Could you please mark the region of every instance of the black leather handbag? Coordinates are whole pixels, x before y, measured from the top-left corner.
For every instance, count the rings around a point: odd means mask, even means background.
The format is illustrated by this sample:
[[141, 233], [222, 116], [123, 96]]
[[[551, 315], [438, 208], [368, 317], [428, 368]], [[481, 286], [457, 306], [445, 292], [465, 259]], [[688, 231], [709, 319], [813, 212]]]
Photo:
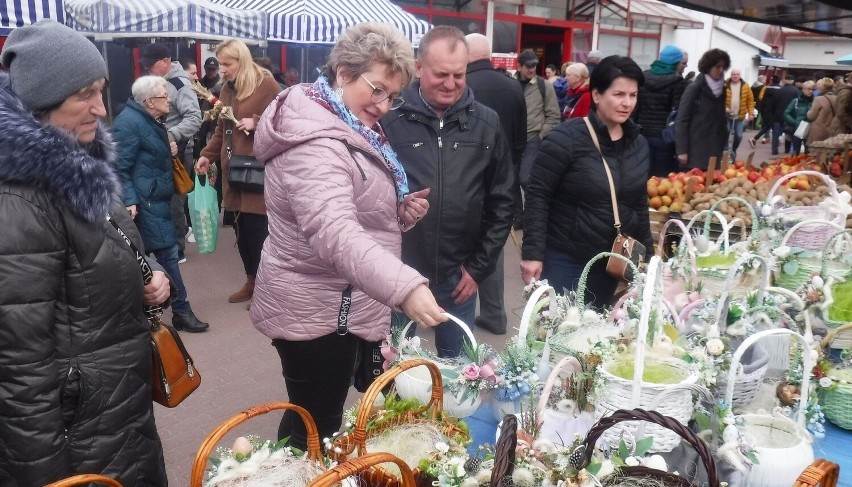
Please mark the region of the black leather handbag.
[[228, 181], [230, 186], [236, 190], [253, 193], [263, 193], [264, 189], [264, 164], [256, 159], [254, 156], [236, 155], [231, 155], [229, 162], [229, 170]]

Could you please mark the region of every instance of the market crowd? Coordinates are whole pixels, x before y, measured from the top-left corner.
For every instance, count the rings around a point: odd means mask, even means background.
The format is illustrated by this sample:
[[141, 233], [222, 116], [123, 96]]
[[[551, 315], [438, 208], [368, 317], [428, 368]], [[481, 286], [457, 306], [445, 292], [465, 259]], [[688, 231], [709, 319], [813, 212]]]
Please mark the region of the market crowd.
[[[745, 125], [759, 115], [777, 154], [782, 136], [792, 153], [839, 132], [852, 132], [852, 88], [829, 77], [796, 85], [774, 78], [749, 86], [723, 50], [711, 49], [699, 59], [697, 75], [685, 77], [686, 53], [668, 45], [644, 72], [631, 58], [591, 51], [586, 62], [540, 68], [536, 51], [521, 51], [514, 75], [492, 69], [490, 45], [486, 37], [439, 25], [422, 38], [417, 53], [398, 30], [383, 24], [362, 23], [344, 31], [315, 82], [298, 84], [298, 72], [273, 75], [268, 59], [255, 59], [241, 40], [224, 40], [198, 70], [194, 61], [173, 59], [166, 46], [151, 43], [140, 50], [144, 75], [133, 82], [131, 97], [110, 127], [103, 120], [107, 66], [93, 43], [59, 23], [44, 21], [14, 30], [2, 48], [0, 86], [0, 358], [0, 485], [36, 486], [77, 473], [101, 473], [131, 486], [167, 485], [163, 455], [152, 412], [149, 330], [142, 305], [169, 305], [176, 330], [202, 333], [210, 327], [194, 314], [180, 269], [186, 243], [193, 239], [184, 196], [173, 189], [175, 164], [219, 189], [225, 224], [233, 226], [246, 280], [227, 300], [249, 305], [251, 321], [278, 351], [289, 401], [309, 410], [323, 438], [338, 430], [350, 384], [363, 391], [383, 369], [374, 359], [389, 331], [411, 322], [433, 331], [439, 356], [454, 357], [462, 353], [463, 332], [445, 313], [496, 334], [506, 334], [507, 320], [503, 302], [503, 249], [512, 228], [523, 229], [522, 272], [524, 281], [545, 278], [557, 289], [574, 289], [589, 258], [610, 248], [618, 231], [634, 238], [652, 255], [645, 180], [684, 167], [706, 167], [708, 158], [739, 150]], [[595, 308], [610, 304], [617, 284], [600, 262], [589, 275], [587, 299]], [[264, 182], [260, 192], [232, 178], [231, 161], [259, 160]], [[286, 413], [278, 434], [304, 449], [307, 433], [297, 415]], [[146, 285], [129, 242], [141, 250], [155, 277]], [[204, 90], [215, 96], [231, 116], [211, 116], [219, 111]], [[812, 122], [808, 136], [796, 131], [803, 120]]]

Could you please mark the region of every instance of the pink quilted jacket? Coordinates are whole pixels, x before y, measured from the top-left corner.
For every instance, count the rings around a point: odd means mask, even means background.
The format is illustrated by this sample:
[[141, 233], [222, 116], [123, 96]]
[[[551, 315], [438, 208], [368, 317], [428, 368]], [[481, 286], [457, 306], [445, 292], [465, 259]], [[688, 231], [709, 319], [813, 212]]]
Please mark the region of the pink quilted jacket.
[[379, 153], [335, 115], [308, 98], [298, 84], [284, 92], [265, 110], [256, 130], [254, 145], [255, 156], [266, 164], [265, 199], [269, 221], [269, 236], [264, 246], [251, 309], [251, 318], [256, 328], [268, 337], [292, 340], [309, 340], [335, 332], [343, 293], [350, 283], [353, 287], [348, 326], [351, 333], [373, 342], [383, 339], [390, 326], [391, 307], [397, 308], [417, 285], [429, 283], [418, 272], [400, 262], [401, 234], [396, 215], [397, 202], [394, 182]]

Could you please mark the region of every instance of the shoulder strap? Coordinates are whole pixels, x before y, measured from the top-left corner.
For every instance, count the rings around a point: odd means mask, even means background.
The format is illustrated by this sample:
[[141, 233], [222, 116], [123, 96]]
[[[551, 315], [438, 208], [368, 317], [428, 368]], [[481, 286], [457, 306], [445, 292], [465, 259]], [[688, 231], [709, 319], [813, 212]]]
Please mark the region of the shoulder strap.
[[836, 116], [836, 114], [834, 106], [831, 100], [827, 95], [826, 97], [825, 97], [832, 111], [832, 116]]
[[[235, 125], [233, 121], [225, 119], [224, 123], [225, 145], [227, 155], [230, 161], [232, 153], [233, 147], [233, 132], [235, 129]], [[234, 89], [231, 89], [231, 95], [228, 103], [222, 102], [227, 106], [232, 106], [233, 100], [235, 96], [235, 93]]]
[[[122, 229], [118, 225], [110, 215], [108, 221], [113, 226], [128, 245], [133, 253], [140, 268], [142, 275], [144, 284], [146, 285], [150, 283], [153, 277], [153, 271], [142, 253], [135, 245]], [[162, 307], [158, 305], [144, 305], [145, 313], [149, 319], [162, 314]]]
[[535, 80], [541, 95], [544, 107], [546, 108], [546, 89], [543, 82], [543, 78], [542, 78], [538, 75], [537, 74]]
[[602, 153], [596, 133], [588, 117], [582, 117], [587, 127], [595, 147], [601, 155], [601, 159], [605, 170], [610, 188], [611, 203], [612, 203], [614, 218], [614, 225], [618, 234], [621, 235], [621, 224], [616, 195], [616, 192], [611, 172]]

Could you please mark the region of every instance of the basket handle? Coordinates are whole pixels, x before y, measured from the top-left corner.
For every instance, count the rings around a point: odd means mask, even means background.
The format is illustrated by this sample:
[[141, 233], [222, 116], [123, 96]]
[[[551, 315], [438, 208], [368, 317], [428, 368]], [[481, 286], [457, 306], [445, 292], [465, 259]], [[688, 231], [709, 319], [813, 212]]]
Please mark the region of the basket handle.
[[[804, 227], [811, 226], [827, 226], [831, 227], [836, 231], [841, 231], [844, 229], [840, 225], [834, 222], [826, 220], [805, 220], [797, 223], [790, 228], [784, 235], [779, 245], [780, 246], [788, 246], [788, 242], [797, 231]], [[810, 250], [819, 250], [817, 249], [807, 249]]]
[[727, 404], [732, 404], [736, 378], [741, 360], [746, 351], [759, 340], [766, 336], [777, 335], [789, 335], [800, 340], [803, 346], [802, 358], [804, 378], [800, 388], [800, 399], [796, 419], [797, 424], [804, 430], [805, 426], [805, 419], [811, 372], [815, 364], [815, 360], [812, 356], [810, 346], [805, 337], [793, 330], [779, 328], [758, 332], [746, 338], [733, 354], [727, 376], [727, 382], [725, 394], [725, 400]]
[[[531, 321], [533, 316], [540, 311], [542, 307], [549, 304], [550, 300], [556, 293], [555, 289], [548, 285], [543, 285], [535, 290], [527, 301], [522, 314], [518, 332], [518, 343], [523, 343], [526, 347], [526, 339]], [[551, 298], [542, 299], [545, 293], [549, 293]]]
[[[631, 406], [638, 407], [640, 403], [642, 380], [644, 373], [645, 351], [651, 311], [654, 299], [655, 293], [662, 295], [661, 287], [662, 283], [659, 269], [661, 261], [660, 257], [655, 255], [649, 261], [647, 268], [640, 309], [640, 317], [637, 329], [636, 350], [636, 356], [631, 394]], [[657, 334], [662, 333], [662, 327], [658, 327]]]
[[80, 474], [82, 475], [77, 475], [48, 484], [44, 487], [69, 487], [87, 485], [93, 482], [99, 483], [111, 487], [122, 487], [122, 484], [115, 480], [98, 474]]
[[836, 487], [839, 480], [839, 468], [838, 464], [829, 461], [825, 459], [817, 459], [800, 474], [793, 487], [815, 487], [818, 485], [822, 487]]
[[558, 380], [560, 372], [567, 368], [570, 374], [569, 377], [573, 377], [573, 375], [582, 371], [582, 367], [579, 361], [574, 356], [567, 356], [560, 360], [550, 373], [542, 389], [536, 409], [536, 417], [539, 422], [542, 421], [541, 416], [546, 408], [549, 397], [555, 382]]
[[821, 265], [821, 270], [820, 275], [827, 279], [828, 263], [830, 254], [829, 250], [834, 241], [839, 238], [845, 235], [852, 236], [852, 229], [842, 229], [835, 233], [828, 239], [823, 248], [822, 254]]
[[832, 329], [822, 340], [820, 344], [822, 348], [828, 348], [835, 337], [842, 332], [852, 329], [852, 323], [847, 323], [835, 329]]
[[250, 419], [275, 410], [292, 410], [300, 416], [306, 428], [307, 436], [307, 452], [308, 458], [314, 461], [320, 461], [322, 456], [318, 431], [315, 423], [310, 414], [302, 407], [287, 402], [274, 402], [252, 407], [241, 412], [222, 422], [207, 436], [196, 454], [192, 467], [190, 483], [190, 487], [201, 487], [204, 477], [205, 469], [209, 455], [221, 439], [234, 427]]
[[680, 229], [683, 235], [678, 245], [678, 253], [685, 252], [690, 259], [691, 271], [693, 276], [697, 276], [697, 268], [696, 259], [694, 253], [688, 250], [694, 248], [694, 244], [688, 228], [680, 219], [670, 218], [665, 222], [661, 228], [658, 239], [658, 246], [657, 255], [664, 256], [664, 244], [667, 230], [670, 225], [674, 225]]
[[625, 261], [630, 266], [634, 276], [639, 275], [639, 269], [631, 260], [624, 256], [613, 252], [602, 252], [593, 257], [585, 266], [580, 276], [576, 290], [576, 301], [578, 305], [583, 306], [585, 305], [585, 293], [588, 276], [594, 263], [604, 258], [615, 257]]
[[399, 485], [407, 487], [416, 485], [414, 477], [411, 468], [403, 461], [390, 453], [382, 452], [369, 454], [350, 459], [328, 470], [308, 484], [308, 487], [330, 487], [339, 483], [344, 479], [363, 472], [371, 467], [384, 463], [393, 463], [397, 465], [401, 474]]
[[368, 388], [361, 399], [352, 435], [354, 443], [357, 447], [359, 456], [366, 455], [367, 427], [371, 413], [371, 409], [382, 390], [389, 386], [398, 375], [407, 370], [424, 365], [429, 371], [432, 383], [432, 392], [429, 403], [414, 411], [417, 416], [430, 409], [430, 421], [435, 422], [439, 415], [443, 415], [443, 389], [442, 376], [438, 367], [429, 360], [421, 358], [404, 360], [378, 377], [374, 381]]
[[[449, 313], [444, 312], [443, 314], [447, 319], [447, 321], [452, 321], [460, 327], [467, 337], [471, 346], [475, 349], [478, 345], [476, 339], [469, 327], [463, 321]], [[411, 320], [405, 326], [399, 334], [404, 337], [414, 322], [415, 321]]]
[[[674, 306], [666, 297], [661, 295], [660, 302], [660, 307], [664, 307], [669, 313], [673, 320], [673, 324], [678, 331], [683, 331], [683, 323], [680, 319], [680, 315], [676, 310]], [[632, 289], [624, 294], [613, 306], [608, 316], [609, 321], [613, 321], [615, 311], [621, 308], [628, 299], [637, 297], [638, 292], [636, 289]]]
[[829, 192], [832, 198], [839, 201], [839, 195], [836, 183], [831, 178], [826, 175], [816, 171], [806, 170], [792, 172], [780, 177], [772, 186], [767, 196], [766, 201], [770, 204], [772, 204], [772, 200], [777, 192], [785, 182], [797, 176], [806, 175], [819, 177], [829, 189]]
[[665, 416], [655, 411], [648, 411], [636, 408], [631, 410], [619, 410], [608, 416], [601, 418], [589, 431], [584, 442], [585, 463], [588, 465], [591, 460], [595, 445], [602, 434], [608, 429], [618, 423], [625, 421], [648, 421], [673, 431], [690, 444], [695, 449], [703, 463], [707, 474], [709, 487], [719, 487], [719, 483], [714, 458], [707, 443], [702, 440], [694, 433], [675, 419]]
[[691, 302], [682, 308], [679, 317], [680, 322], [685, 326], [693, 312], [700, 308], [705, 304], [706, 300], [702, 299], [698, 299], [698, 300]]
[[[729, 196], [720, 199], [714, 203], [710, 208], [710, 213], [715, 213], [718, 206], [724, 202], [737, 202], [746, 207], [749, 211], [752, 218], [752, 227], [751, 231], [754, 235], [759, 228], [759, 222], [754, 207], [746, 200], [737, 196]], [[730, 245], [729, 240], [729, 231], [733, 224], [733, 220], [730, 222], [725, 222], [723, 225], [725, 240], [725, 249], [726, 253]], [[705, 220], [703, 230], [705, 236], [709, 237], [710, 233], [712, 218], [708, 216]], [[745, 240], [745, 234], [743, 240]]]

